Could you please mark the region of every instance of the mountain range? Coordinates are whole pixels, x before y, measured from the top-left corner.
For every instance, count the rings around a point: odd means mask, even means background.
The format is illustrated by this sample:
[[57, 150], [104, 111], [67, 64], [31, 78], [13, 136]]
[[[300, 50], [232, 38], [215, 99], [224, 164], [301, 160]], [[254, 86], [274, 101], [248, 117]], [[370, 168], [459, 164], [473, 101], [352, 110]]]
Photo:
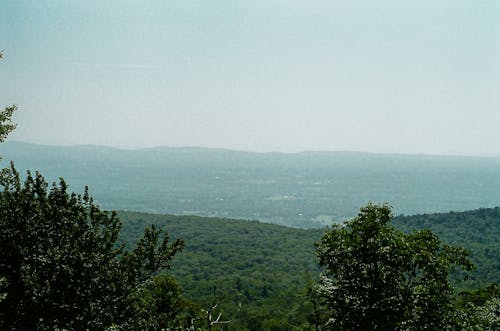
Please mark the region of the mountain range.
[[95, 146], [49, 146], [16, 142], [7, 142], [0, 145], [0, 152], [5, 167], [8, 160], [14, 160], [16, 168], [22, 172], [39, 170], [49, 182], [63, 177], [74, 191], [82, 192], [85, 185], [103, 208], [169, 214], [252, 219], [302, 228], [319, 227], [348, 219], [355, 215], [359, 207], [369, 202], [389, 202], [394, 208], [395, 213], [408, 215], [434, 212], [461, 211], [500, 205], [500, 158], [451, 156], [380, 154], [347, 152], [257, 153], [205, 148], [175, 148], [163, 147], [135, 150], [128, 150]]

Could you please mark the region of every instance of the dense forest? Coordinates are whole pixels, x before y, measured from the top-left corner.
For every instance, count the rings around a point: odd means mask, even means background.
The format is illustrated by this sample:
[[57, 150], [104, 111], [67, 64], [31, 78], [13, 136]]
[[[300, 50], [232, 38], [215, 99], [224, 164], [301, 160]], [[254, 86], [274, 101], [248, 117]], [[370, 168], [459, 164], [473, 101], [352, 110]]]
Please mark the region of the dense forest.
[[[191, 300], [207, 305], [212, 298], [212, 285], [217, 284], [218, 295], [223, 298], [221, 306], [227, 318], [234, 320], [235, 329], [265, 329], [263, 325], [297, 325], [298, 321], [306, 320], [312, 309], [306, 298], [308, 280], [317, 278], [321, 270], [317, 264], [314, 243], [320, 239], [325, 230], [319, 229], [304, 230], [252, 221], [188, 216], [160, 215], [120, 211], [118, 215], [124, 221], [120, 239], [128, 243], [134, 243], [146, 225], [154, 224], [166, 228], [172, 236], [184, 238], [187, 246], [174, 262], [172, 271], [182, 286], [185, 296]], [[392, 225], [405, 232], [429, 228], [447, 243], [468, 248], [472, 253], [471, 258], [477, 268], [470, 272], [468, 280], [455, 282], [457, 292], [479, 288], [500, 282], [500, 255], [499, 240], [500, 207], [470, 211], [395, 217]]]
[[320, 239], [323, 231], [318, 229], [305, 230], [251, 221], [190, 216], [157, 215], [132, 212], [118, 212], [119, 217], [124, 221], [120, 239], [130, 244], [135, 242], [143, 231], [145, 226], [153, 224], [167, 228], [172, 237], [179, 237], [185, 239], [186, 247], [173, 263], [172, 273], [179, 281], [187, 298], [204, 306], [208, 305], [212, 299], [212, 286], [217, 285], [217, 294], [222, 300], [220, 306], [225, 318], [232, 320], [231, 329], [238, 330], [250, 329], [259, 330], [265, 325], [283, 325], [284, 329], [289, 325], [295, 325], [305, 318], [309, 308], [305, 297], [308, 278], [315, 279], [319, 272], [314, 250], [314, 243]]
[[477, 266], [476, 270], [470, 273], [469, 280], [461, 285], [468, 288], [485, 286], [490, 283], [500, 283], [500, 207], [495, 208], [486, 208], [463, 212], [438, 213], [409, 216], [399, 216], [394, 219], [394, 225], [398, 228], [404, 231], [409, 231], [417, 229], [430, 229], [446, 242], [450, 244], [465, 247], [471, 251], [471, 258]]

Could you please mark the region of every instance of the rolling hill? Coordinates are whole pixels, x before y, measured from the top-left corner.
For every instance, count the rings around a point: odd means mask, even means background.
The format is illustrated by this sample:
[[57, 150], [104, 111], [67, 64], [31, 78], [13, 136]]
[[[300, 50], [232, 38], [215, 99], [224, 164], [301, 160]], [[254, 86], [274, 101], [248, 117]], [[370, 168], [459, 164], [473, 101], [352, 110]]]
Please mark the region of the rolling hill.
[[[323, 229], [299, 229], [251, 221], [190, 216], [159, 215], [120, 211], [118, 216], [123, 220], [122, 241], [130, 243], [136, 240], [146, 225], [155, 224], [164, 227], [172, 238], [183, 238], [186, 243], [185, 250], [175, 257], [172, 272], [180, 282], [188, 299], [206, 306], [211, 298], [213, 285], [217, 283], [217, 291], [223, 299], [221, 305], [224, 317], [235, 321], [231, 326], [238, 330], [253, 329], [260, 330], [259, 325], [273, 321], [282, 325], [300, 325], [301, 320], [305, 319], [309, 308], [304, 297], [308, 274], [314, 279], [320, 272], [315, 256], [314, 243], [320, 239]], [[500, 283], [500, 207], [456, 213], [427, 214], [412, 216], [397, 216], [392, 223], [404, 232], [428, 227], [441, 237], [446, 243], [463, 246], [472, 251], [472, 259], [478, 268], [471, 273], [469, 282], [457, 284], [460, 289], [473, 288], [493, 283]]]

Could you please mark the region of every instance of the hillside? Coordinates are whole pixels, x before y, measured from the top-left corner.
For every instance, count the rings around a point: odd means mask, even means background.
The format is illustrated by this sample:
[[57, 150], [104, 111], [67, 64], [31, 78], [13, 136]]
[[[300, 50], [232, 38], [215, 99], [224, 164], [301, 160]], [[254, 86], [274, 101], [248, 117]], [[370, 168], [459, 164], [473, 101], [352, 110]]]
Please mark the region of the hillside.
[[468, 248], [471, 252], [471, 258], [477, 266], [477, 270], [473, 271], [470, 276], [469, 286], [483, 286], [493, 282], [500, 283], [500, 207], [494, 208], [486, 208], [463, 212], [438, 213], [409, 216], [400, 216], [395, 218], [394, 225], [400, 229], [406, 231], [417, 229], [429, 228], [443, 240], [449, 244]]
[[[315, 278], [319, 271], [314, 252], [314, 243], [322, 236], [322, 230], [318, 229], [303, 230], [252, 221], [247, 221], [189, 216], [156, 215], [133, 212], [118, 212], [123, 221], [122, 240], [128, 242], [136, 239], [143, 227], [148, 224], [162, 225], [175, 238], [180, 237], [186, 241], [186, 249], [174, 260], [173, 273], [180, 282], [188, 299], [205, 304], [210, 299], [212, 286], [216, 281], [219, 292], [223, 298], [222, 308], [226, 317], [238, 321], [245, 321], [252, 324], [268, 322], [298, 324], [300, 319], [305, 317], [308, 308], [303, 297], [304, 289], [307, 282], [306, 270]], [[482, 286], [493, 282], [500, 283], [500, 251], [498, 243], [500, 239], [500, 208], [494, 208], [455, 213], [433, 214], [410, 216], [399, 216], [394, 219], [394, 226], [405, 231], [429, 227], [447, 243], [463, 246], [473, 251], [472, 258], [477, 265], [477, 270], [472, 273], [471, 279], [467, 284], [458, 283], [461, 288]], [[239, 330], [249, 326], [233, 324]]]
[[23, 173], [25, 169], [38, 170], [50, 181], [62, 177], [70, 183], [72, 190], [82, 191], [85, 184], [89, 186], [92, 194], [103, 208], [169, 214], [251, 219], [297, 227], [321, 227], [332, 222], [354, 217], [359, 207], [369, 202], [391, 202], [397, 214], [418, 214], [434, 212], [462, 211], [485, 207], [492, 207], [500, 204], [500, 158], [492, 158], [410, 155], [395, 155], [343, 152], [255, 153], [203, 148], [156, 148], [137, 150], [123, 150], [105, 147], [89, 146], [64, 147], [8, 142], [0, 145], [0, 153], [5, 161], [15, 160], [17, 168]]
[[314, 242], [320, 239], [323, 230], [315, 229], [303, 230], [252, 221], [235, 220], [189, 216], [155, 215], [132, 212], [119, 212], [119, 216], [123, 221], [122, 240], [129, 242], [135, 241], [146, 224], [156, 224], [164, 227], [172, 238], [183, 238], [186, 244], [184, 251], [176, 257], [173, 266], [173, 273], [180, 282], [187, 297], [192, 301], [200, 303], [206, 308], [212, 297], [212, 288], [216, 283], [218, 294], [223, 298], [221, 306], [225, 318], [237, 320], [230, 326], [244, 331], [243, 324], [238, 327], [237, 321], [245, 321], [252, 324], [261, 323], [267, 319], [290, 320], [300, 319], [304, 314], [304, 291], [307, 280], [306, 272], [316, 275], [319, 271], [314, 254]]

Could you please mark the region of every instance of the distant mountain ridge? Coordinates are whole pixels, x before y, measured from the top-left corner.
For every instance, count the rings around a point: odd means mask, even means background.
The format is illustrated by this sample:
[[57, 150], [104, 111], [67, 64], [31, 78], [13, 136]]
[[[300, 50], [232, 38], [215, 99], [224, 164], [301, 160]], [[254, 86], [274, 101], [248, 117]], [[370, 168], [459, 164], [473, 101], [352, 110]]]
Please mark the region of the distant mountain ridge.
[[60, 149], [109, 150], [127, 152], [159, 152], [172, 151], [195, 152], [219, 152], [258, 155], [330, 155], [334, 154], [341, 155], [356, 155], [387, 156], [410, 157], [445, 158], [480, 159], [496, 159], [500, 160], [500, 156], [491, 155], [485, 156], [464, 155], [456, 154], [444, 154], [412, 153], [400, 153], [374, 152], [350, 150], [306, 150], [294, 152], [270, 151], [261, 152], [218, 147], [186, 146], [173, 146], [163, 145], [148, 147], [126, 148], [103, 145], [84, 144], [78, 145], [64, 145], [42, 144], [13, 140], [9, 140], [3, 143], [9, 145], [9, 149], [19, 147], [26, 149]]
[[133, 150], [96, 146], [50, 146], [16, 142], [7, 142], [0, 145], [0, 152], [5, 166], [13, 159], [19, 171], [40, 170], [49, 181], [65, 178], [73, 190], [81, 192], [86, 184], [103, 208], [186, 215], [191, 214], [206, 216], [254, 219], [297, 227], [319, 227], [354, 216], [360, 206], [370, 201], [392, 203], [397, 214], [412, 214], [467, 210], [500, 205], [500, 158], [451, 156], [381, 154], [350, 152], [259, 153], [195, 147], [161, 147]]

